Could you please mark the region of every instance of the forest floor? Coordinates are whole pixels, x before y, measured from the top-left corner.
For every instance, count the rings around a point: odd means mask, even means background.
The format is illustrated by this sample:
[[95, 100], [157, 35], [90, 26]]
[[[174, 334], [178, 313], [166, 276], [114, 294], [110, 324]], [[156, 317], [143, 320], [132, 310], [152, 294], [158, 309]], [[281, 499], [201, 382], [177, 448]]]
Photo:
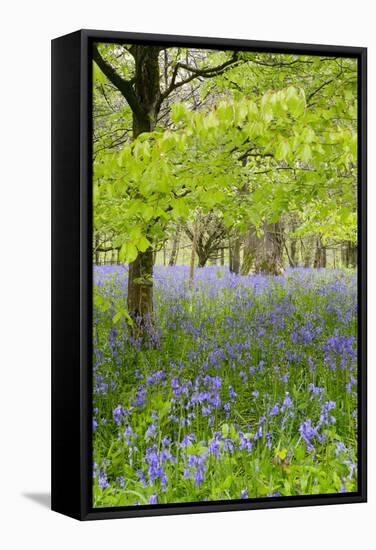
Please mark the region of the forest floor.
[[197, 270], [193, 287], [188, 286], [188, 266], [156, 267], [154, 274], [155, 322], [149, 328], [147, 341], [143, 343], [134, 339], [126, 316], [127, 268], [120, 266], [95, 267], [93, 390], [93, 486], [94, 506], [129, 506], [153, 504], [336, 493], [357, 491], [357, 280], [355, 271], [301, 269], [289, 270], [281, 277], [252, 275], [242, 277], [230, 274], [225, 268], [207, 267]]

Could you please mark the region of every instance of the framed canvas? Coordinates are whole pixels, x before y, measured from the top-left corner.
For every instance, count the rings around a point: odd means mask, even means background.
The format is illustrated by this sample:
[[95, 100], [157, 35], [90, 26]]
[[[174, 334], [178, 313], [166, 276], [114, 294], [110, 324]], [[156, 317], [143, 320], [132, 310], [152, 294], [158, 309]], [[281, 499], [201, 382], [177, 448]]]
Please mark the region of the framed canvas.
[[52, 41], [52, 509], [80, 520], [362, 502], [366, 501], [366, 48], [80, 30]]

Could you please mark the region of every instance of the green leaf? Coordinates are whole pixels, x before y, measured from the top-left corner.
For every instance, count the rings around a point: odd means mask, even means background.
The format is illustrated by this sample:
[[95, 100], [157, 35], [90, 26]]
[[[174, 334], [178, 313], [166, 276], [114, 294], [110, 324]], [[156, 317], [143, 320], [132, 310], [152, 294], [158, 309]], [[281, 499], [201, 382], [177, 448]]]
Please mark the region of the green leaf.
[[153, 216], [154, 212], [154, 210], [152, 206], [147, 205], [143, 205], [142, 207], [141, 214], [143, 218], [146, 222], [150, 221]]
[[229, 433], [229, 426], [226, 422], [225, 424], [223, 424], [221, 429], [222, 435], [223, 437], [227, 438]]
[[304, 144], [300, 149], [300, 151], [299, 155], [302, 161], [306, 163], [312, 158], [312, 152], [310, 147], [308, 144]]
[[119, 312], [115, 314], [112, 320], [114, 324], [115, 324], [121, 319], [123, 315], [122, 316], [122, 312]]
[[122, 318], [125, 318], [129, 326], [133, 326], [133, 321], [129, 314], [127, 310], [123, 308], [115, 314], [112, 320], [113, 322], [113, 324], [117, 324]]
[[171, 205], [173, 209], [172, 214], [174, 219], [177, 221], [181, 218], [186, 219], [189, 214], [189, 208], [187, 202], [183, 199], [172, 199], [171, 201]]
[[286, 102], [289, 111], [294, 117], [298, 117], [304, 114], [305, 108], [305, 100], [303, 92], [292, 86], [287, 89], [286, 94]]
[[291, 150], [291, 148], [290, 143], [286, 140], [281, 140], [278, 144], [275, 152], [275, 156], [276, 160], [286, 160], [286, 159], [289, 154]]
[[138, 252], [136, 246], [132, 243], [128, 241], [127, 241], [125, 242], [124, 242], [120, 249], [119, 254], [119, 258], [120, 262], [124, 262], [131, 263], [137, 258]]
[[186, 107], [183, 103], [175, 103], [172, 105], [171, 112], [171, 118], [174, 123], [177, 123], [186, 118], [188, 111]]
[[138, 242], [137, 243], [137, 247], [139, 251], [144, 252], [152, 245], [146, 237], [142, 236]]

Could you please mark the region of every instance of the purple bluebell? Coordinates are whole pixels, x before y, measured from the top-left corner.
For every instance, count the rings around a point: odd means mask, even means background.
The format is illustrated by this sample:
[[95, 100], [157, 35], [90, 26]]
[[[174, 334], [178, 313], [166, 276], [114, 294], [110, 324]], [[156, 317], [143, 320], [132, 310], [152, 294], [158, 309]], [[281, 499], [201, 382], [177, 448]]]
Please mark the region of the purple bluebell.
[[149, 500], [149, 504], [154, 505], [158, 503], [158, 499], [156, 494], [154, 493], [150, 496]]

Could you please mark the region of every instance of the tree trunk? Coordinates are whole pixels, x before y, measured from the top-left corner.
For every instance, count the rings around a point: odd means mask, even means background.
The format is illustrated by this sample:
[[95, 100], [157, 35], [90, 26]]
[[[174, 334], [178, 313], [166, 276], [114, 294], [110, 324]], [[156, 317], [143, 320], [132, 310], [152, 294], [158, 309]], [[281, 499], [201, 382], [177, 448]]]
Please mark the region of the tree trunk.
[[343, 266], [347, 268], [349, 265], [349, 261], [348, 250], [347, 241], [345, 241], [342, 243], [341, 250], [341, 261]]
[[[139, 103], [141, 107], [141, 111], [133, 111], [133, 138], [136, 139], [141, 133], [153, 131], [160, 106], [160, 78], [158, 58], [159, 49], [151, 46], [147, 48], [143, 46], [132, 46], [135, 63], [135, 92]], [[139, 327], [143, 326], [147, 320], [151, 319], [153, 315], [153, 250], [149, 249], [144, 252], [139, 252], [135, 261], [129, 265], [128, 288], [128, 311], [131, 317], [136, 320]]]
[[241, 268], [241, 275], [245, 276], [249, 274], [254, 264], [256, 256], [258, 240], [256, 233], [256, 231], [253, 227], [248, 230], [245, 240], [243, 252], [243, 260]]
[[111, 262], [112, 264], [116, 264], [117, 255], [117, 251], [114, 247], [112, 250], [111, 257]]
[[289, 262], [291, 268], [297, 267], [298, 263], [298, 256], [297, 243], [297, 239], [291, 238], [290, 249]]
[[323, 246], [321, 239], [321, 237], [317, 237], [316, 242], [316, 246], [314, 264], [314, 268], [325, 268], [326, 266], [326, 250], [325, 246]]
[[205, 267], [206, 264], [208, 260], [208, 256], [202, 254], [198, 254], [198, 267]]
[[236, 236], [236, 237], [232, 239], [231, 238], [229, 242], [230, 258], [230, 263], [229, 268], [232, 273], [239, 275], [240, 271], [240, 257], [241, 241], [240, 237]]
[[343, 266], [347, 268], [352, 267], [356, 267], [357, 263], [357, 248], [356, 244], [355, 244], [350, 241], [344, 241], [341, 248], [341, 258]]
[[128, 309], [135, 323], [135, 329], [137, 334], [141, 335], [147, 321], [151, 321], [153, 313], [153, 249], [148, 250], [138, 255], [135, 261], [129, 265], [128, 288]]
[[297, 258], [298, 249], [296, 245], [296, 239], [292, 239], [291, 241], [290, 248], [290, 257], [289, 259], [290, 263], [290, 267], [295, 267], [298, 265]]
[[178, 227], [174, 236], [173, 240], [171, 253], [169, 261], [169, 266], [173, 266], [176, 265], [178, 253], [180, 238], [180, 227]]
[[315, 240], [310, 237], [308, 237], [303, 241], [302, 237], [300, 240], [301, 248], [301, 255], [303, 262], [304, 268], [310, 268], [313, 264], [312, 260], [313, 254], [313, 250], [315, 246], [315, 242], [313, 241]]
[[198, 232], [198, 223], [196, 219], [193, 225], [193, 237], [191, 253], [190, 265], [189, 278], [189, 286], [193, 286], [194, 275], [195, 269], [195, 260], [197, 244]]
[[322, 268], [326, 268], [327, 262], [327, 252], [326, 247], [323, 246], [321, 250], [321, 266]]
[[99, 238], [97, 233], [95, 236], [95, 264], [98, 265], [100, 260], [99, 255], [98, 249], [99, 245]]
[[354, 268], [358, 267], [357, 266], [357, 263], [358, 249], [356, 244], [352, 242], [349, 242], [350, 262], [350, 266]]
[[[298, 237], [290, 237], [290, 243], [289, 252], [286, 244], [286, 254], [287, 252], [290, 267], [294, 268], [298, 266], [299, 264], [298, 241]], [[296, 215], [297, 214], [293, 213], [289, 216], [288, 221], [290, 228], [292, 234], [297, 228], [299, 224], [299, 220]]]
[[283, 260], [283, 229], [281, 223], [268, 224], [265, 220], [262, 234], [258, 241], [255, 262], [255, 272], [278, 276], [284, 273]]

